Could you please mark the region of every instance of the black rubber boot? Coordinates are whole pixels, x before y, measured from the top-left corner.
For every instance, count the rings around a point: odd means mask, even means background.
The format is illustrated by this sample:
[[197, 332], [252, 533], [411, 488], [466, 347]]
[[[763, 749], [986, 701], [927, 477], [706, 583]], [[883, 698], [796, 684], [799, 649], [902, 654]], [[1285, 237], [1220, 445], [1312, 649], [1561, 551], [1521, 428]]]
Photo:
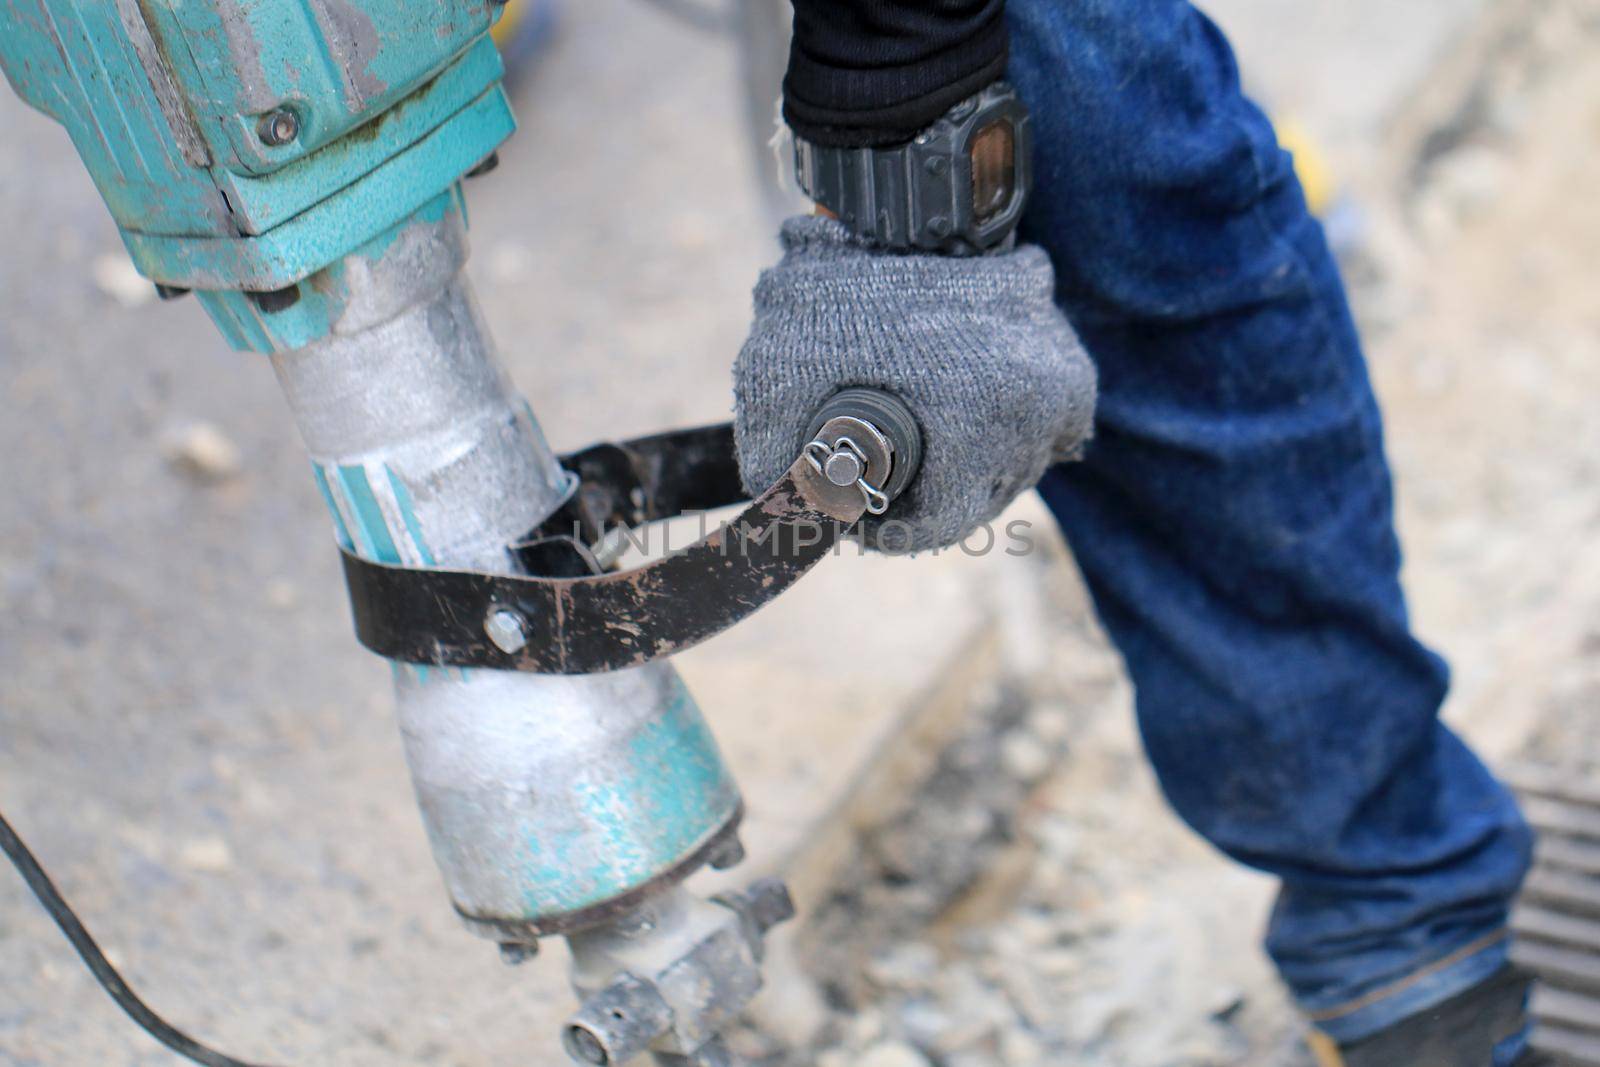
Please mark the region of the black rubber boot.
[[[1310, 1043], [1321, 1067], [1491, 1067], [1494, 1048], [1529, 1025], [1526, 1008], [1531, 976], [1509, 966], [1483, 982], [1434, 1007], [1371, 1036], [1346, 1045], [1339, 1045], [1320, 1032], [1313, 1033]], [[1530, 1052], [1517, 1061], [1514, 1067], [1545, 1067], [1550, 1062]]]

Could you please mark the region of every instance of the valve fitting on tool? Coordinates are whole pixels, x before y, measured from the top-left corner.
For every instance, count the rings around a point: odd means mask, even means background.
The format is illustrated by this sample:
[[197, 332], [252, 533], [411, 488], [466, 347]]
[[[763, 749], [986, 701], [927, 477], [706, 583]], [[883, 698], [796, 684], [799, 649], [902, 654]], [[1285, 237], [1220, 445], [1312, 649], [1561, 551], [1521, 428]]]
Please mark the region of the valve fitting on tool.
[[777, 880], [765, 878], [741, 893], [702, 900], [681, 889], [670, 890], [603, 928], [569, 936], [573, 958], [573, 984], [587, 999], [564, 1029], [563, 1042], [571, 1060], [586, 1067], [615, 1067], [650, 1050], [663, 1067], [722, 1067], [733, 1063], [719, 1035], [761, 988], [760, 962], [766, 932], [795, 913], [787, 889]]

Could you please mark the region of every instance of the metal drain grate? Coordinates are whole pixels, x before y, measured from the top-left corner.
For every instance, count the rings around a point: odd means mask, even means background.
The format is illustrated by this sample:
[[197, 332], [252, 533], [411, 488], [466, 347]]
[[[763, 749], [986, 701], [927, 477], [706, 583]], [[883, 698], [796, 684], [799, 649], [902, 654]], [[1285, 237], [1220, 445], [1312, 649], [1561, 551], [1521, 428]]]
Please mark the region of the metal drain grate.
[[1588, 782], [1541, 767], [1521, 767], [1507, 776], [1522, 798], [1528, 817], [1540, 834], [1535, 865], [1513, 917], [1515, 961], [1540, 977], [1534, 999], [1535, 1045], [1565, 1067], [1600, 1067], [1600, 782]]

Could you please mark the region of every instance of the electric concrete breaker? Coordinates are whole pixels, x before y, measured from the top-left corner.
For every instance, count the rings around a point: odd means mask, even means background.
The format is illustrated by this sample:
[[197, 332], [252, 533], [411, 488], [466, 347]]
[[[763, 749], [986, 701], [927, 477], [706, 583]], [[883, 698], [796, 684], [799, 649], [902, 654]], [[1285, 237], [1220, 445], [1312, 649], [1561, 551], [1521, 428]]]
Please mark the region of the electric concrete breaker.
[[799, 578], [866, 512], [880, 513], [915, 473], [919, 447], [914, 422], [895, 399], [855, 389], [830, 400], [787, 473], [733, 520], [688, 549], [629, 571], [599, 563], [594, 546], [612, 529], [741, 499], [728, 427], [663, 435], [558, 458], [501, 370], [462, 268], [467, 254], [461, 179], [486, 165], [514, 127], [489, 31], [500, 7], [479, 0], [6, 0], [0, 59], [17, 93], [67, 128], [139, 268], [168, 297], [192, 290], [234, 348], [270, 358], [313, 461], [313, 475], [335, 523], [360, 641], [392, 662], [399, 722], [427, 833], [457, 912], [513, 960], [533, 953], [542, 937], [566, 936], [574, 952], [573, 983], [584, 1003], [562, 1035], [567, 1054], [582, 1064], [619, 1064], [649, 1051], [661, 1064], [712, 1065], [730, 1062], [719, 1033], [759, 989], [763, 933], [793, 910], [779, 883], [706, 901], [680, 885], [693, 870], [739, 862], [740, 795], [697, 708], [667, 657], [733, 624]]

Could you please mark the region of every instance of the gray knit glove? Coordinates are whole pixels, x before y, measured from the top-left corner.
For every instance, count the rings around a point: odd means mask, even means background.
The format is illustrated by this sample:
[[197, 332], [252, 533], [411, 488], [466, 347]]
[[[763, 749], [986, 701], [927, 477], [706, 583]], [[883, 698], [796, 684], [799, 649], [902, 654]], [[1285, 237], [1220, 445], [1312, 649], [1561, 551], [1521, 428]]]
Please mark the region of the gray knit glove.
[[835, 220], [798, 216], [782, 225], [783, 259], [763, 274], [756, 288], [754, 327], [734, 366], [735, 433], [745, 489], [757, 494], [775, 482], [800, 454], [811, 417], [829, 396], [847, 386], [877, 387], [895, 394], [911, 407], [924, 437], [922, 469], [884, 517], [866, 524], [867, 543], [889, 551], [920, 551], [955, 543], [1036, 483], [1051, 461], [1077, 457], [1090, 433], [1096, 394], [1095, 371], [1068, 322], [1052, 301], [1053, 272], [1045, 252], [1031, 245], [1006, 254], [963, 258], [894, 254], [866, 247]]

